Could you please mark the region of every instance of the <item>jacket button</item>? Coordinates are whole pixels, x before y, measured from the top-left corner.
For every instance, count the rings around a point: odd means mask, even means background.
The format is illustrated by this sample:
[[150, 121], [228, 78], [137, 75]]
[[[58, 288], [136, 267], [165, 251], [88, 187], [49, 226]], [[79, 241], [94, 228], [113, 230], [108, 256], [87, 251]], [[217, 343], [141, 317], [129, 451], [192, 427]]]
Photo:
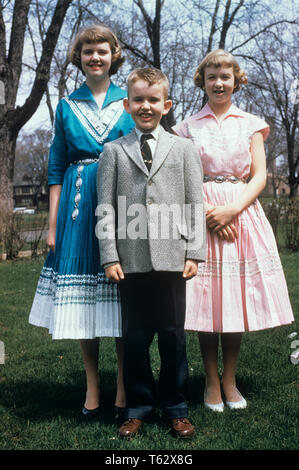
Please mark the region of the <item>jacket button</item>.
[[152, 200], [149, 199], [148, 202], [149, 205], [152, 204]]
[[152, 180], [149, 180], [148, 183], [148, 185], [152, 185]]

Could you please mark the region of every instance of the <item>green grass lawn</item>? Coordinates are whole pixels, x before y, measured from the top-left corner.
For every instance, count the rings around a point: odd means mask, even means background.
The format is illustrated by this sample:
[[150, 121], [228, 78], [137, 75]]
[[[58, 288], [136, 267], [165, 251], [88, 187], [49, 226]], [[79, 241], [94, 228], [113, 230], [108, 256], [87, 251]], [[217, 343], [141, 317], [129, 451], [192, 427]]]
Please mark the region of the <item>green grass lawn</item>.
[[[129, 450], [229, 450], [296, 449], [298, 445], [298, 365], [293, 365], [289, 359], [293, 339], [287, 338], [290, 333], [298, 330], [297, 324], [266, 331], [244, 334], [237, 376], [239, 388], [248, 401], [248, 409], [237, 411], [226, 410], [222, 415], [203, 408], [204, 374], [196, 333], [187, 333], [190, 380], [189, 395], [190, 417], [197, 430], [196, 437], [189, 441], [183, 441], [173, 437], [159, 409], [145, 426], [141, 435], [130, 441], [122, 440], [117, 435], [118, 426], [114, 419], [113, 412], [116, 370], [116, 357], [113, 339], [102, 339], [100, 349], [100, 375], [102, 386], [102, 414], [97, 421], [87, 422], [80, 416], [85, 392], [85, 375], [78, 341], [52, 341], [47, 331], [28, 324], [28, 316], [43, 259], [29, 259], [0, 263], [0, 339], [5, 345], [5, 364], [0, 365], [0, 449], [26, 450], [83, 449]], [[294, 311], [298, 318], [299, 306], [299, 253], [285, 252], [281, 254]], [[155, 341], [152, 346], [152, 366], [158, 376], [159, 360], [157, 345]]]

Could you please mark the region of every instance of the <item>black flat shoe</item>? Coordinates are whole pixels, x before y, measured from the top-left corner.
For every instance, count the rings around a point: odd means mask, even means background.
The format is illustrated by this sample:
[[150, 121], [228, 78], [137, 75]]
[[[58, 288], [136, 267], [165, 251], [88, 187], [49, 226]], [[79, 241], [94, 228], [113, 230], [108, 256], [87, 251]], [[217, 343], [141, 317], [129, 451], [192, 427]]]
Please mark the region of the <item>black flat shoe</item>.
[[125, 407], [121, 407], [115, 406], [115, 419], [118, 420], [124, 420], [125, 418], [125, 409], [126, 409]]
[[98, 416], [100, 412], [100, 407], [98, 407], [94, 409], [90, 410], [86, 408], [85, 409], [85, 405], [82, 410], [82, 414], [86, 417], [91, 418]]

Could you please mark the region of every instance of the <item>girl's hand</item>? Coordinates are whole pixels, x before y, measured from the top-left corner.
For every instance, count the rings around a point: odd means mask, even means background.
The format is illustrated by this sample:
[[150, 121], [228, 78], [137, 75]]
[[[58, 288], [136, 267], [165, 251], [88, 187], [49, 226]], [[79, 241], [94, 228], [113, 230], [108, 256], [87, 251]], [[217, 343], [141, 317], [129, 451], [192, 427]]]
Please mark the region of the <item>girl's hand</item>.
[[47, 237], [47, 246], [48, 246], [50, 250], [52, 250], [55, 255], [55, 244], [56, 232], [56, 228], [49, 228], [48, 234]]
[[221, 230], [226, 227], [231, 223], [238, 213], [236, 209], [235, 209], [233, 205], [229, 205], [227, 206], [217, 206], [211, 209], [206, 212], [206, 220], [208, 228], [213, 231], [217, 233]]
[[217, 232], [217, 236], [222, 240], [225, 240], [229, 242], [234, 242], [238, 237], [238, 233], [236, 228], [234, 224], [232, 223], [230, 223], [224, 228]]

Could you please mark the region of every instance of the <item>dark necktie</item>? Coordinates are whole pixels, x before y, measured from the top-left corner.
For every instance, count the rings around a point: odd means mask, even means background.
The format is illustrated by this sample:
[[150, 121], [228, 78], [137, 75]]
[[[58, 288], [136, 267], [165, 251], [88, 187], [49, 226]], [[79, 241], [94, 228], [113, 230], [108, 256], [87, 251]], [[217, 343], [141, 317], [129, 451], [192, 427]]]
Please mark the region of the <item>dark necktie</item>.
[[141, 137], [140, 143], [141, 143], [140, 147], [142, 156], [145, 164], [146, 165], [148, 170], [150, 171], [152, 163], [152, 153], [149, 145], [147, 141], [149, 139], [155, 138], [151, 135], [153, 134], [142, 134]]

